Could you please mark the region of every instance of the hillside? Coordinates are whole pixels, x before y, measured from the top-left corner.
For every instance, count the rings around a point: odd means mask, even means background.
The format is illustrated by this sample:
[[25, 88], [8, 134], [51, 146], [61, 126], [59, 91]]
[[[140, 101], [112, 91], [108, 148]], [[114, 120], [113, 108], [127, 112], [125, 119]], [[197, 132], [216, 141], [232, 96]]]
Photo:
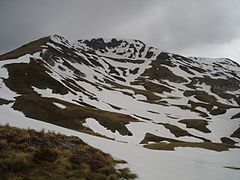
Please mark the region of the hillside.
[[[130, 169], [137, 173], [140, 179], [156, 179], [163, 178], [175, 179], [180, 176], [180, 179], [199, 179], [212, 177], [212, 179], [240, 178], [237, 170], [240, 166], [239, 152], [240, 134], [240, 65], [227, 58], [219, 58], [215, 59], [195, 57], [188, 57], [164, 51], [153, 47], [149, 47], [139, 40], [105, 39], [80, 40], [71, 42], [60, 36], [55, 35], [31, 42], [13, 51], [0, 56], [0, 120], [1, 124], [9, 123], [10, 125], [25, 128], [33, 128], [37, 130], [41, 127], [45, 129], [78, 136], [87, 143], [129, 163]], [[186, 176], [179, 168], [180, 163], [192, 172]], [[199, 166], [202, 170], [202, 175], [197, 177], [194, 175], [199, 172]], [[176, 174], [171, 173], [173, 170]]]
[[123, 161], [114, 161], [111, 156], [89, 146], [78, 138], [76, 137], [65, 136], [60, 134], [55, 134], [52, 132], [44, 133], [43, 131], [39, 132], [30, 129], [26, 130], [5, 126], [0, 126], [0, 148], [1, 152], [0, 157], [0, 178], [3, 179], [67, 179], [112, 179], [112, 180], [121, 178], [130, 179], [135, 178], [135, 175], [131, 174], [128, 169], [116, 169], [115, 166], [120, 163], [126, 163]]

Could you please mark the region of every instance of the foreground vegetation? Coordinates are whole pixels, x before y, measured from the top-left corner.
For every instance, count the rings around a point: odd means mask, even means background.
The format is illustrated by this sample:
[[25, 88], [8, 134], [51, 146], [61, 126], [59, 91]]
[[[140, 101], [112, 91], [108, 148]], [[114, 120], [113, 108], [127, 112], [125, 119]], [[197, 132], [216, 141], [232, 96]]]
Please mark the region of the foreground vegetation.
[[50, 132], [46, 133], [44, 131], [40, 132], [37, 132], [33, 130], [24, 130], [7, 126], [0, 126], [0, 179], [32, 179], [36, 180], [45, 179], [56, 179], [60, 180], [69, 179], [77, 179], [102, 180], [107, 179], [111, 180], [120, 179], [133, 179], [137, 176], [130, 173], [129, 169], [126, 168], [122, 169], [116, 169], [115, 165], [119, 163], [124, 163], [124, 161], [115, 161], [111, 156], [91, 147], [76, 137], [71, 137]]

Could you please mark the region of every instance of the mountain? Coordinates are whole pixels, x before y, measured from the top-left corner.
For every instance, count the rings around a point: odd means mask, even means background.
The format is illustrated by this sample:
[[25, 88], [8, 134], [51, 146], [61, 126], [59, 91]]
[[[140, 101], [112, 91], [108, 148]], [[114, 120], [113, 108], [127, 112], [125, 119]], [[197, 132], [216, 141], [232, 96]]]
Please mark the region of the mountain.
[[139, 40], [105, 39], [80, 40], [71, 42], [60, 36], [56, 35], [31, 42], [15, 50], [0, 56], [0, 124], [8, 123], [13, 126], [28, 128], [52, 130], [79, 137], [87, 143], [129, 163], [128, 167], [142, 179], [225, 179], [231, 177], [231, 179], [239, 179], [240, 159], [239, 153], [240, 133], [240, 65], [230, 59], [224, 58], [215, 59], [194, 57], [186, 57], [148, 46]]

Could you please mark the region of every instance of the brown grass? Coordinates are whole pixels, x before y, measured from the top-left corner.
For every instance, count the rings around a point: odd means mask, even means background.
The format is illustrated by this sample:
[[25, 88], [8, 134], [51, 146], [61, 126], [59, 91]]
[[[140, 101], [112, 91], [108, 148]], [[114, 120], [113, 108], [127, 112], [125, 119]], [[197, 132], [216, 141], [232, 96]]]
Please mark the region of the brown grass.
[[210, 133], [211, 131], [207, 128], [208, 122], [206, 120], [198, 119], [184, 119], [177, 122], [179, 122], [185, 124], [187, 128], [193, 128], [202, 132], [206, 133]]
[[192, 91], [194, 90], [187, 90], [183, 92], [184, 96], [188, 97], [193, 96], [198, 100], [204, 102], [213, 103], [217, 101], [217, 99], [212, 95], [210, 95], [204, 91], [200, 91], [196, 90]]
[[221, 151], [227, 151], [231, 148], [239, 148], [239, 147], [227, 144], [220, 143], [204, 142], [177, 142], [173, 143], [159, 143], [144, 145], [145, 148], [156, 150], [164, 150], [173, 151], [178, 147], [186, 147], [199, 148], [211, 150], [220, 152]]
[[162, 61], [161, 57], [160, 59], [161, 53], [156, 60], [151, 62], [151, 64], [152, 68], [146, 69], [142, 75], [143, 76], [150, 76], [148, 77], [152, 80], [155, 79], [161, 81], [165, 79], [171, 81], [171, 82], [175, 82], [180, 83], [187, 82], [187, 80], [182, 77], [179, 76], [175, 74], [170, 70], [166, 67], [161, 65]]
[[240, 112], [236, 114], [231, 117], [231, 119], [239, 119], [240, 117]]
[[211, 91], [216, 94], [217, 94], [221, 97], [225, 99], [237, 98], [235, 94], [235, 96], [233, 96], [224, 92], [229, 91], [235, 91], [239, 89], [240, 88], [239, 83], [240, 85], [240, 81], [235, 78], [231, 78], [225, 79], [220, 78], [216, 79], [212, 79], [211, 77], [204, 75], [204, 77], [197, 77], [191, 78], [191, 82], [185, 85], [188, 87], [194, 89], [196, 89], [196, 85], [199, 83], [200, 84], [204, 83], [209, 86], [211, 87]]
[[[21, 111], [28, 117], [40, 120], [61, 126], [80, 131], [87, 130], [82, 125], [86, 118], [95, 118], [101, 125], [114, 132], [117, 131], [123, 135], [132, 135], [132, 133], [124, 126], [130, 122], [138, 121], [137, 120], [127, 115], [122, 114], [118, 113], [110, 112], [88, 107], [79, 106], [67, 102], [52, 98], [47, 98], [41, 97], [37, 95], [24, 95], [16, 98], [16, 100], [13, 106], [14, 109]], [[52, 102], [57, 102], [62, 104], [66, 106], [66, 109], [62, 109], [55, 106]]]
[[85, 179], [108, 180], [115, 180], [124, 178], [127, 179], [135, 179], [136, 175], [131, 173], [128, 169], [115, 169], [115, 165], [124, 162], [114, 160], [110, 155], [102, 152], [88, 145], [76, 137], [71, 136], [71, 137], [59, 134], [39, 132], [31, 130], [23, 130], [6, 126], [0, 126], [0, 179], [8, 180], [17, 179], [59, 179], [63, 180], [68, 179], [74, 180], [75, 179]]
[[7, 99], [0, 98], [0, 105], [3, 105], [8, 104], [12, 102], [13, 102], [15, 101], [9, 100], [5, 100]]
[[174, 105], [174, 104], [171, 106], [175, 106], [181, 108], [179, 109], [187, 110], [197, 113], [202, 117], [209, 117], [207, 116], [209, 115], [204, 112], [200, 111], [196, 109], [195, 110], [196, 106], [192, 104], [190, 104], [191, 106], [190, 107], [187, 105]]
[[166, 128], [173, 134], [176, 136], [174, 137], [178, 137], [187, 136], [192, 137], [203, 140], [205, 142], [209, 142], [211, 141], [207, 139], [199, 136], [196, 136], [183, 129], [182, 129], [179, 127], [171, 124], [165, 123], [157, 123], [161, 125], [162, 125]]
[[173, 134], [176, 136], [174, 137], [188, 136], [192, 135], [187, 131], [182, 129], [177, 126], [166, 123], [159, 123], [159, 124], [164, 126], [166, 128]]
[[163, 94], [161, 93], [166, 92], [171, 93], [172, 91], [172, 89], [164, 85], [157, 84], [148, 80], [144, 77], [139, 77], [131, 84], [138, 85], [142, 85], [145, 89], [149, 91], [158, 93]]
[[156, 136], [156, 135], [150, 133], [146, 133], [144, 139], [139, 143], [142, 144], [148, 144], [150, 142], [154, 142], [158, 143], [163, 141], [172, 142], [183, 142], [181, 141], [165, 137], [160, 136]]
[[234, 144], [238, 142], [236, 142], [230, 138], [226, 137], [222, 137], [221, 139], [222, 143], [233, 145], [236, 145]]
[[47, 74], [47, 70], [40, 61], [30, 61], [30, 63], [29, 64], [23, 63], [12, 64], [6, 65], [7, 70], [8, 68], [9, 78], [4, 80], [4, 82], [7, 86], [9, 88], [13, 91], [17, 92], [21, 94], [27, 94], [34, 93], [33, 89], [30, 87], [34, 86], [38, 88], [43, 89], [49, 88], [53, 90], [53, 93], [65, 94], [69, 92], [69, 89], [67, 88]]
[[232, 166], [223, 166], [226, 168], [234, 170], [240, 170], [240, 167]]
[[[118, 84], [112, 81], [106, 80], [105, 81], [105, 82], [112, 85], [114, 89], [115, 88], [122, 89], [127, 89], [131, 90], [136, 94], [134, 95], [139, 94], [140, 94], [146, 97], [147, 98], [147, 102], [151, 103], [155, 103], [157, 101], [161, 100], [161, 97], [158, 96], [153, 93], [153, 92], [145, 90], [135, 88], [128, 86]], [[131, 96], [130, 93], [129, 95]]]
[[240, 139], [240, 126], [239, 128], [235, 130], [231, 136], [231, 137], [235, 137]]
[[34, 53], [42, 50], [42, 45], [46, 45], [47, 42], [51, 41], [50, 38], [51, 37], [44, 37], [29, 43], [18, 48], [10, 52], [0, 55], [0, 61], [3, 60], [10, 59], [14, 59], [27, 54], [34, 54]]

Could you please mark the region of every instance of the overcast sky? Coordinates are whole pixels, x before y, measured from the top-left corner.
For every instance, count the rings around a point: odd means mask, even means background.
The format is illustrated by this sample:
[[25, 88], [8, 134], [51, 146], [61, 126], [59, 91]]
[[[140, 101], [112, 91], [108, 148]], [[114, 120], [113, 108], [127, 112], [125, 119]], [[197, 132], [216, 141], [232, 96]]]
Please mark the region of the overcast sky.
[[0, 54], [4, 53], [28, 42], [41, 37], [56, 34], [61, 35], [68, 39], [73, 40], [100, 37], [110, 38], [114, 37], [143, 40], [147, 45], [154, 46], [169, 51], [189, 56], [222, 57], [228, 57], [240, 63], [240, 0], [0, 0]]

